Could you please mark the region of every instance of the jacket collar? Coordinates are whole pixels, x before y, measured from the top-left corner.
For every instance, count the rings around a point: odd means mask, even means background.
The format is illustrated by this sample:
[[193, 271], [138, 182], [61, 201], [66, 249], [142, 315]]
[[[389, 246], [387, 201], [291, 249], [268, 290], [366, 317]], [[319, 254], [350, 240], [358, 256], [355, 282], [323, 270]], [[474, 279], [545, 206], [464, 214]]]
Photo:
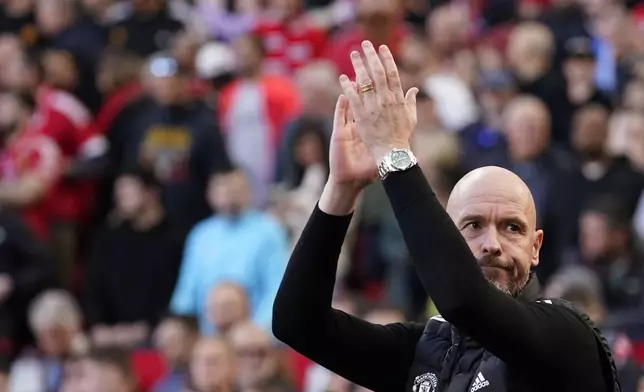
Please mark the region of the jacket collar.
[[540, 284], [537, 277], [535, 272], [531, 272], [528, 279], [527, 283], [517, 297], [519, 299], [528, 302], [532, 302], [538, 300], [540, 297], [540, 290], [541, 292]]

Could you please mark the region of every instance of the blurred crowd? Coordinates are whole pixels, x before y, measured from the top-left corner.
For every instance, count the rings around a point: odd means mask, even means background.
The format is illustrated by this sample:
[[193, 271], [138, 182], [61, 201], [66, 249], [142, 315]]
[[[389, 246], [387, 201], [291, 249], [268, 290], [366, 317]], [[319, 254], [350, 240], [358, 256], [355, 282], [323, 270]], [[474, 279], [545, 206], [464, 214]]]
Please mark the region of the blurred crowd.
[[[641, 367], [644, 363], [644, 133], [644, 1], [633, 0], [0, 0], [0, 391], [62, 392], [345, 392], [362, 390], [275, 342], [270, 329], [272, 304], [288, 258], [328, 178], [328, 146], [340, 73], [354, 77], [348, 55], [365, 39], [391, 47], [406, 87], [419, 86], [419, 122], [412, 144], [427, 178], [443, 201], [463, 173], [484, 165], [498, 165], [516, 172], [531, 188], [546, 239], [537, 271], [546, 297], [563, 297], [585, 310], [610, 338], [625, 392], [644, 391]], [[334, 307], [378, 323], [425, 320], [437, 313], [415, 276], [402, 236], [379, 183], [364, 192], [341, 256]]]

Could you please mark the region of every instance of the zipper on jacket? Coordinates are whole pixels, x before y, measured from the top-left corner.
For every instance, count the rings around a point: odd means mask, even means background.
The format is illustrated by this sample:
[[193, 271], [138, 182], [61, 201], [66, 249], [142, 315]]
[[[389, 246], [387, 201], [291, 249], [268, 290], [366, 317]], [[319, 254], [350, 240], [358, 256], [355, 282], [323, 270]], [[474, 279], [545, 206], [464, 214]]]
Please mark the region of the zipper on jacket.
[[451, 380], [451, 376], [453, 372], [455, 366], [460, 356], [460, 351], [461, 339], [457, 332], [452, 328], [452, 344], [446, 353], [442, 368], [440, 373], [439, 384], [437, 390], [439, 392], [443, 390], [443, 388], [447, 386]]

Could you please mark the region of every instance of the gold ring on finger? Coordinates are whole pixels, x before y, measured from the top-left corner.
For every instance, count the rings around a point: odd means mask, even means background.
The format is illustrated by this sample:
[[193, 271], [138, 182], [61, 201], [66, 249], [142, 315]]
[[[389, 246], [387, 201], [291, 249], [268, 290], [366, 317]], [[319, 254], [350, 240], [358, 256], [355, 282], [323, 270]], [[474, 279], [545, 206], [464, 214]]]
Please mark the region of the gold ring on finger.
[[364, 82], [359, 86], [361, 92], [364, 93], [374, 90], [374, 85], [372, 81], [370, 80], [368, 80]]

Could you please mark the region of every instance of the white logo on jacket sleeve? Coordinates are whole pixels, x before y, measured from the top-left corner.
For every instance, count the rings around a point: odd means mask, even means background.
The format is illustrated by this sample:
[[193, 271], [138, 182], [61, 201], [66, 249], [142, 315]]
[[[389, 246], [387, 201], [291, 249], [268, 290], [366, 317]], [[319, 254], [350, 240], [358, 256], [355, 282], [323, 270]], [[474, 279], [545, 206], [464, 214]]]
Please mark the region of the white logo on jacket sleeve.
[[479, 390], [485, 387], [489, 386], [489, 381], [485, 379], [481, 372], [479, 372], [473, 383], [472, 388], [471, 386], [470, 392], [474, 392]]
[[419, 376], [414, 379], [413, 392], [435, 392], [437, 387], [438, 381], [436, 376], [432, 373], [426, 373]]

